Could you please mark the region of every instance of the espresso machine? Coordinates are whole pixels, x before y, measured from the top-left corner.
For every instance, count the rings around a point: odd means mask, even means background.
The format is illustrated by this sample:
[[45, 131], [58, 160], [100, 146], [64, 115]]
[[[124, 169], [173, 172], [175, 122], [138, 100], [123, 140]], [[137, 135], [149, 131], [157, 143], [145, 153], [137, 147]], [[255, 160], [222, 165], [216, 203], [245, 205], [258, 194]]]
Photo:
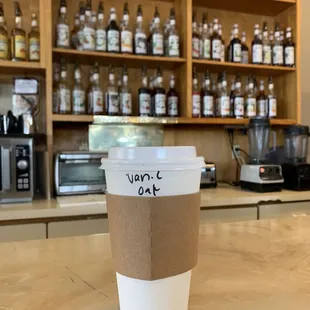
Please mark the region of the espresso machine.
[[293, 125], [284, 129], [284, 164], [282, 165], [282, 169], [284, 180], [284, 187], [287, 189], [301, 191], [306, 190], [310, 190], [310, 164], [307, 163], [308, 146], [309, 130], [309, 126], [298, 126]]
[[[257, 192], [270, 192], [281, 191], [284, 180], [282, 176], [282, 170], [280, 165], [276, 165], [266, 164], [266, 155], [269, 151], [270, 131], [270, 123], [269, 119], [263, 118], [251, 118], [248, 126], [249, 158], [247, 164], [242, 165], [240, 178], [241, 184], [241, 188]], [[274, 140], [274, 149], [276, 146]]]

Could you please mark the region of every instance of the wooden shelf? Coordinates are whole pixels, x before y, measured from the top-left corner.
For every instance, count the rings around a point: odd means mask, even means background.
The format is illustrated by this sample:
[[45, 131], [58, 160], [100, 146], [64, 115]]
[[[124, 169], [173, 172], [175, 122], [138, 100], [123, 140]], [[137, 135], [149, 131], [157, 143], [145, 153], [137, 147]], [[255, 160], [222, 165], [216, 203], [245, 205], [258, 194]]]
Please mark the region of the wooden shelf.
[[42, 68], [40, 63], [36, 62], [32, 62], [24, 61], [16, 62], [8, 60], [0, 60], [0, 67], [1, 73], [10, 74], [14, 74], [29, 73], [35, 73], [44, 72], [44, 68]]
[[260, 0], [259, 2], [251, 0], [233, 0], [235, 1], [219, 0], [216, 1], [212, 0], [193, 0], [193, 6], [200, 6], [208, 8], [237, 12], [247, 13], [259, 15], [271, 16], [275, 16], [287, 9], [296, 4], [296, 0]]
[[[248, 124], [248, 119], [241, 119], [219, 118], [184, 118], [186, 117], [172, 118], [140, 117], [134, 116], [130, 117], [114, 116], [103, 116], [81, 115], [67, 115], [53, 114], [53, 122], [78, 122], [100, 124], [127, 124], [164, 125], [175, 125], [179, 124], [200, 125], [244, 125]], [[296, 124], [296, 120], [290, 119], [272, 119], [271, 124], [280, 126]]]
[[227, 73], [234, 74], [238, 73], [247, 75], [252, 74], [259, 76], [272, 76], [281, 75], [294, 72], [296, 71], [296, 68], [263, 65], [247, 64], [243, 64], [228, 62], [220, 62], [216, 61], [208, 60], [193, 59], [193, 66], [196, 66], [197, 72], [208, 69], [213, 72], [219, 72], [226, 71]]
[[81, 64], [92, 65], [92, 62], [97, 61], [102, 65], [107, 65], [112, 64], [116, 66], [120, 66], [126, 64], [131, 67], [141, 68], [141, 64], [146, 64], [150, 68], [155, 68], [159, 65], [164, 68], [171, 69], [177, 67], [186, 63], [186, 58], [168, 57], [145, 56], [122, 54], [117, 54], [102, 52], [80, 51], [69, 49], [53, 48], [53, 52], [54, 60], [59, 61], [60, 58], [63, 57], [69, 62], [74, 63], [77, 59]]

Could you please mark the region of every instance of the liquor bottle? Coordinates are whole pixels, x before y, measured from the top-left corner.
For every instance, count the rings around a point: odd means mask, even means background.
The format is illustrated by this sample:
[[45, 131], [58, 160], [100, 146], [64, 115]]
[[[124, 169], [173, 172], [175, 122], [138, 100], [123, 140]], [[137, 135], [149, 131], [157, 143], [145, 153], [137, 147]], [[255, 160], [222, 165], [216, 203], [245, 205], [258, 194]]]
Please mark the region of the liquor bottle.
[[152, 55], [153, 45], [152, 39], [153, 35], [153, 32], [155, 28], [154, 17], [153, 17], [149, 25], [149, 36], [147, 38], [147, 53], [148, 55]]
[[263, 48], [262, 41], [260, 38], [260, 32], [259, 25], [255, 25], [254, 30], [254, 37], [252, 43], [252, 63], [255, 64], [262, 64], [263, 60]]
[[295, 43], [293, 42], [292, 35], [292, 30], [289, 26], [286, 30], [286, 39], [284, 47], [284, 53], [285, 57], [284, 59], [285, 63], [284, 63], [286, 67], [294, 67], [295, 65]]
[[124, 3], [123, 12], [123, 16], [121, 28], [121, 51], [122, 53], [131, 54], [133, 53], [133, 36], [131, 31], [129, 27], [129, 15], [128, 2], [126, 2]]
[[209, 72], [208, 71], [205, 73], [204, 80], [204, 86], [202, 90], [201, 96], [202, 100], [202, 117], [210, 118], [214, 117], [214, 111], [215, 113], [214, 104], [214, 96], [211, 90], [211, 76]]
[[104, 100], [102, 88], [100, 86], [100, 82], [99, 67], [98, 63], [95, 63], [92, 72], [92, 85], [90, 89], [90, 92], [88, 97], [92, 104], [92, 111], [90, 111], [89, 110], [90, 114], [96, 115], [100, 115], [104, 114], [105, 107], [104, 106]]
[[164, 35], [163, 33], [164, 39], [164, 55], [167, 56], [168, 56], [169, 50], [169, 44], [168, 40], [169, 38], [170, 24], [170, 20], [168, 19], [167, 18], [164, 22]]
[[154, 91], [155, 85], [156, 77], [150, 77], [149, 86], [149, 88], [151, 96], [151, 113], [150, 111], [151, 116], [155, 116], [155, 95]]
[[235, 91], [236, 87], [235, 85], [236, 83], [234, 79], [232, 79], [231, 82], [230, 97], [229, 95], [230, 101], [230, 115], [229, 115], [232, 119], [234, 116], [234, 105]]
[[263, 38], [262, 43], [263, 41], [263, 64], [266, 65], [271, 65], [272, 63], [272, 51], [271, 44], [269, 38], [268, 26], [267, 22], [264, 22], [263, 27]]
[[111, 8], [110, 11], [110, 18], [108, 26], [106, 31], [107, 35], [107, 51], [116, 53], [120, 52], [120, 40], [119, 36], [120, 36], [119, 32], [119, 28], [116, 22], [116, 15], [115, 8]]
[[78, 42], [77, 46], [77, 50], [83, 50], [84, 30], [83, 32], [84, 29], [86, 17], [85, 16], [85, 5], [83, 1], [80, 1], [79, 16], [79, 28], [77, 32], [77, 38]]
[[92, 1], [88, 1], [86, 5], [85, 16], [86, 14], [86, 19], [84, 24], [83, 33], [83, 50], [94, 51], [96, 46], [95, 45], [95, 28], [92, 11], [91, 2]]
[[280, 39], [283, 46], [284, 44], [285, 34], [283, 30], [281, 30], [280, 33]]
[[95, 36], [96, 50], [97, 51], [106, 51], [106, 30], [104, 24], [104, 7], [102, 1], [100, 1], [98, 7], [98, 18]]
[[142, 84], [138, 91], [139, 111], [139, 116], [151, 116], [151, 92], [149, 88], [148, 87], [147, 70], [145, 65], [143, 65], [141, 70]]
[[218, 31], [219, 31], [219, 28], [218, 19], [214, 19], [213, 26], [213, 34], [211, 40], [211, 59], [217, 61], [221, 61], [222, 42], [221, 38]]
[[200, 38], [197, 26], [196, 14], [195, 10], [192, 15], [192, 58], [198, 59], [199, 58], [200, 44]]
[[93, 85], [93, 68], [91, 68], [91, 70], [89, 72], [89, 82], [88, 86], [86, 90], [87, 98], [87, 112], [89, 115], [93, 115], [93, 101], [92, 90], [91, 92]]
[[227, 118], [230, 117], [230, 98], [228, 94], [227, 83], [226, 73], [224, 72], [223, 71], [221, 78], [221, 86], [219, 94], [220, 95], [219, 100], [219, 116], [223, 118]]
[[147, 39], [146, 34], [143, 29], [143, 16], [142, 7], [139, 3], [137, 10], [136, 30], [135, 35], [134, 42], [135, 54], [138, 55], [147, 55]]
[[9, 56], [9, 43], [8, 34], [4, 17], [4, 13], [3, 6], [2, 2], [0, 2], [0, 59], [5, 60], [7, 60]]
[[215, 80], [213, 81], [212, 82], [212, 92], [213, 96], [214, 110], [214, 116], [216, 117], [218, 114], [218, 109], [217, 102], [218, 104], [217, 96], [218, 98], [217, 93], [217, 81]]
[[276, 118], [277, 116], [277, 99], [274, 93], [274, 85], [272, 77], [269, 77], [268, 84], [268, 117], [271, 118]]
[[80, 17], [79, 13], [77, 13], [74, 18], [74, 26], [71, 32], [71, 48], [76, 49], [78, 49], [78, 34], [80, 27]]
[[26, 33], [24, 29], [22, 27], [22, 13], [20, 7], [19, 2], [15, 1], [14, 3], [15, 19], [15, 27], [16, 28], [12, 29], [11, 36], [11, 57], [13, 61], [25, 61], [26, 59]]
[[57, 67], [55, 64], [53, 72], [54, 74], [52, 90], [52, 105], [53, 113], [59, 113], [59, 91], [58, 86], [60, 79], [60, 75], [59, 68], [58, 64]]
[[177, 91], [175, 87], [175, 77], [176, 76], [172, 75], [170, 77], [170, 88], [167, 93], [167, 107], [168, 113], [167, 113], [169, 117], [177, 117], [179, 114], [179, 96]]
[[248, 64], [249, 62], [249, 49], [247, 45], [246, 44], [246, 33], [244, 32], [243, 31], [242, 36], [241, 43], [242, 41], [241, 51], [241, 63], [244, 64]]
[[194, 66], [193, 71], [192, 90], [192, 116], [193, 118], [197, 118], [201, 116], [201, 94], [199, 91], [198, 80], [198, 76], [196, 72], [196, 68]]
[[278, 66], [283, 66], [284, 62], [283, 44], [281, 40], [280, 27], [279, 23], [277, 22], [275, 25], [274, 39], [273, 50], [273, 65]]
[[231, 61], [237, 63], [241, 63], [242, 57], [241, 53], [242, 49], [242, 46], [241, 41], [239, 38], [239, 28], [238, 24], [235, 24], [233, 29], [233, 33], [234, 37], [232, 41], [231, 42]]
[[202, 38], [203, 28], [203, 24], [200, 22], [198, 25], [199, 42], [199, 58], [202, 58]]
[[199, 58], [203, 58], [203, 37], [208, 28], [207, 19], [207, 13], [204, 12], [202, 16], [202, 23], [199, 23], [199, 25], [198, 29], [200, 38], [199, 42]]
[[257, 97], [257, 115], [260, 117], [267, 117], [268, 115], [268, 103], [267, 98], [264, 91], [265, 91], [265, 87], [264, 82], [262, 79], [260, 82], [259, 93]]
[[246, 114], [245, 112], [246, 117], [255, 117], [257, 113], [257, 106], [256, 95], [254, 89], [254, 80], [252, 76], [249, 76], [248, 81], [246, 97], [245, 103], [246, 109]]
[[75, 83], [72, 92], [72, 113], [75, 114], [85, 114], [86, 112], [86, 104], [85, 91], [81, 81], [81, 71], [80, 67], [77, 62], [75, 65], [74, 76]]
[[[227, 48], [227, 60], [228, 62], [232, 62], [232, 42], [234, 38], [234, 32], [233, 30], [231, 31], [230, 42]], [[241, 59], [241, 54], [240, 57]]]
[[210, 59], [211, 57], [211, 46], [210, 33], [208, 28], [208, 24], [206, 18], [206, 13], [204, 13], [203, 18], [203, 28], [201, 41], [202, 43], [202, 58], [205, 59]]
[[176, 29], [175, 10], [172, 8], [171, 7], [170, 14], [170, 24], [168, 34], [168, 55], [166, 56], [173, 57], [179, 57], [180, 55], [179, 37], [178, 33]]
[[31, 30], [29, 34], [28, 35], [28, 43], [29, 53], [28, 51], [29, 57], [29, 61], [40, 61], [40, 35], [37, 18], [36, 14], [32, 14], [31, 26]]
[[163, 78], [161, 69], [158, 66], [156, 77], [156, 85], [154, 89], [155, 99], [155, 116], [159, 117], [163, 117], [166, 116], [167, 112], [166, 103], [166, 93], [164, 88], [163, 87]]
[[115, 72], [113, 67], [111, 65], [109, 68], [109, 79], [106, 93], [105, 98], [106, 96], [107, 111], [108, 115], [119, 115], [119, 101], [117, 88], [115, 84]]
[[61, 60], [60, 74], [60, 78], [58, 86], [59, 100], [59, 111], [57, 111], [61, 114], [70, 114], [71, 112], [71, 93], [70, 86], [67, 80], [67, 67], [65, 62], [63, 58]]
[[239, 75], [237, 75], [235, 81], [235, 89], [233, 103], [233, 114], [234, 118], [240, 119], [244, 118], [244, 96], [242, 93], [242, 86], [241, 79]]
[[154, 29], [152, 35], [152, 55], [157, 56], [163, 56], [164, 54], [164, 49], [163, 34], [160, 27], [160, 16], [158, 11], [158, 7], [156, 5], [155, 9], [154, 18]]
[[60, 7], [58, 19], [57, 23], [56, 40], [56, 46], [59, 48], [69, 48], [70, 46], [70, 37], [69, 26], [67, 16], [67, 7], [66, 0], [60, 0]]
[[120, 95], [120, 114], [124, 116], [131, 116], [132, 114], [132, 94], [130, 89], [128, 85], [128, 74], [126, 65], [123, 66], [122, 75], [122, 83]]
[[219, 28], [218, 33], [220, 37], [221, 43], [220, 59], [221, 62], [225, 62], [225, 42], [223, 38], [222, 26], [223, 25], [219, 24]]

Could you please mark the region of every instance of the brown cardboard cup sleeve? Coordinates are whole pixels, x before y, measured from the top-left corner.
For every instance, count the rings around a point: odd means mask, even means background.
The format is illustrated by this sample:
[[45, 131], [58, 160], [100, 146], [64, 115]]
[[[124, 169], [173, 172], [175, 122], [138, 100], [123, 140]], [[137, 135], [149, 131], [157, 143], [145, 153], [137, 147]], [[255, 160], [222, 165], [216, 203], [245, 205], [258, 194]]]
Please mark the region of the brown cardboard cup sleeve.
[[107, 194], [107, 204], [112, 253], [117, 272], [128, 277], [144, 280], [154, 280], [161, 279], [177, 275], [188, 271], [192, 269], [196, 266], [198, 257], [198, 247], [200, 212], [200, 193], [193, 194], [159, 197], [141, 197], [123, 196]]

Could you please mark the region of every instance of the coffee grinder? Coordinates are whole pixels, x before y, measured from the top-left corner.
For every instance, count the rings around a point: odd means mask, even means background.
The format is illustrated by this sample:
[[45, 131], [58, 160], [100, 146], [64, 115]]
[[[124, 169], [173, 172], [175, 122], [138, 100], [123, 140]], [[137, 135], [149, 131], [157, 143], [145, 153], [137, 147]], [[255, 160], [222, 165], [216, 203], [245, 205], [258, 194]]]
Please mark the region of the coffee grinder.
[[293, 190], [301, 191], [306, 190], [310, 190], [310, 164], [307, 163], [308, 146], [309, 128], [308, 126], [293, 126], [288, 127], [284, 129], [284, 163], [282, 167], [285, 188]]
[[[249, 151], [249, 156], [248, 163], [242, 166], [240, 180], [242, 189], [258, 192], [268, 192], [281, 191], [283, 184], [282, 170], [280, 165], [274, 165], [266, 164], [266, 155], [268, 152], [270, 137], [270, 123], [269, 119], [263, 118], [251, 118], [248, 127]], [[275, 142], [274, 147], [275, 149]]]

